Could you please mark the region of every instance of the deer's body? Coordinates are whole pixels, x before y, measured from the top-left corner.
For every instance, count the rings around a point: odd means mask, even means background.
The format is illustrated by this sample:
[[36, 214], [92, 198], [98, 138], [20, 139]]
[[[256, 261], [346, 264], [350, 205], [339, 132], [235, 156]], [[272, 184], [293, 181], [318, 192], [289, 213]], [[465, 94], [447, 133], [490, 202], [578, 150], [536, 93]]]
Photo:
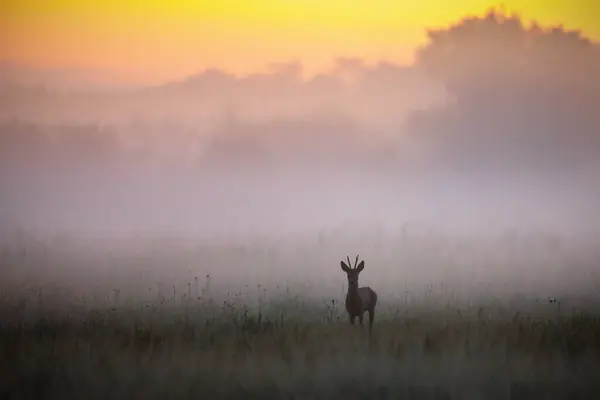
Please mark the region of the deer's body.
[[354, 323], [354, 319], [358, 317], [361, 324], [362, 324], [364, 312], [369, 312], [370, 325], [372, 325], [375, 306], [377, 302], [377, 295], [375, 291], [369, 287], [362, 287], [360, 288], [350, 288], [346, 296], [346, 309], [352, 323]]
[[358, 317], [361, 325], [363, 324], [363, 317], [365, 312], [369, 312], [369, 328], [372, 329], [374, 319], [375, 309], [377, 302], [377, 295], [375, 291], [369, 287], [358, 287], [358, 276], [364, 267], [364, 260], [357, 267], [358, 259], [358, 255], [353, 269], [350, 266], [350, 261], [348, 257], [348, 266], [342, 260], [341, 265], [343, 271], [346, 272], [348, 279], [348, 290], [345, 301], [347, 313], [348, 313], [351, 325], [355, 323], [355, 318]]

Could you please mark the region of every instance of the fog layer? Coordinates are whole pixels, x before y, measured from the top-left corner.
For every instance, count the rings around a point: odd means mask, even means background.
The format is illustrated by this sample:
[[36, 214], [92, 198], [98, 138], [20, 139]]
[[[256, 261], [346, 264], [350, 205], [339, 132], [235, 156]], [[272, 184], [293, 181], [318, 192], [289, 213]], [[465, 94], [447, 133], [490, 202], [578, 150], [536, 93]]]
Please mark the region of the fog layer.
[[468, 228], [480, 234], [496, 229], [543, 230], [596, 233], [597, 180], [600, 121], [597, 110], [600, 98], [600, 45], [560, 28], [527, 27], [517, 18], [493, 12], [483, 18], [464, 19], [454, 26], [429, 32], [429, 42], [419, 50], [416, 64], [404, 68], [387, 63], [369, 67], [357, 59], [340, 59], [333, 71], [305, 80], [299, 63], [275, 65], [272, 73], [237, 78], [219, 71], [207, 71], [180, 82], [128, 91], [78, 93], [4, 85], [0, 141], [2, 191], [0, 213], [4, 229], [18, 227], [30, 230], [117, 233], [178, 231], [197, 234], [270, 233], [326, 229], [351, 221], [385, 227], [420, 223], [453, 230]]
[[597, 293], [597, 266], [600, 142], [600, 44], [560, 28], [524, 26], [518, 18], [494, 12], [481, 18], [467, 18], [450, 27], [432, 30], [414, 65], [403, 67], [385, 63], [371, 67], [356, 59], [340, 59], [333, 71], [305, 80], [299, 63], [276, 65], [271, 73], [237, 78], [220, 71], [206, 71], [183, 81], [125, 91], [70, 92], [15, 85], [3, 87], [0, 129], [0, 221], [4, 267], [2, 280], [10, 290], [53, 282], [66, 285], [89, 299], [91, 284], [104, 290], [98, 299], [106, 299], [114, 288], [128, 288], [136, 296], [156, 298], [155, 292], [192, 295], [207, 273], [226, 290], [295, 283], [303, 295], [313, 291], [341, 298], [344, 280], [338, 259], [358, 253], [368, 262], [360, 282], [377, 287], [383, 303], [397, 299], [406, 303], [414, 293], [446, 292], [449, 285], [464, 296], [533, 293], [537, 296], [554, 296], [564, 292]]

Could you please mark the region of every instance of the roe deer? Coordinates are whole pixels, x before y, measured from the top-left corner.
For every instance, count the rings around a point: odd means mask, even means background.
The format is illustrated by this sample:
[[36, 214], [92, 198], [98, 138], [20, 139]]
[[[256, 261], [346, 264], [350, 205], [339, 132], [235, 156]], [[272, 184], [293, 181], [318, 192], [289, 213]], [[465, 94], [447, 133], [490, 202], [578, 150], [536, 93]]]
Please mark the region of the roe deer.
[[363, 325], [363, 315], [366, 310], [369, 314], [369, 332], [372, 328], [377, 300], [377, 295], [375, 291], [369, 287], [358, 287], [358, 278], [359, 274], [364, 268], [365, 263], [362, 260], [358, 265], [359, 256], [357, 255], [353, 268], [351, 267], [349, 255], [347, 258], [348, 264], [341, 260], [341, 268], [347, 274], [348, 282], [348, 290], [345, 301], [346, 309], [350, 319], [350, 323], [353, 325], [357, 316], [361, 325]]

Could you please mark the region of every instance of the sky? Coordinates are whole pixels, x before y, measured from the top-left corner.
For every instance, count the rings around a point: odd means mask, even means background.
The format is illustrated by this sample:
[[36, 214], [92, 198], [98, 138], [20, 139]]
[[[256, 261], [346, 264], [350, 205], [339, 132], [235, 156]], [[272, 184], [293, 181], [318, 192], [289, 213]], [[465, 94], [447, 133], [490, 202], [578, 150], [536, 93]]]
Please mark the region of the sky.
[[441, 27], [455, 22], [466, 15], [480, 15], [490, 7], [503, 5], [508, 11], [517, 11], [527, 20], [535, 19], [544, 24], [564, 24], [566, 28], [580, 29], [593, 38], [600, 38], [600, 4], [592, 0], [506, 0], [502, 2], [487, 0], [431, 0], [409, 1], [387, 0], [218, 0], [128, 0], [3, 0], [0, 16], [0, 63], [19, 68], [63, 69], [98, 71], [128, 83], [159, 83], [188, 76], [209, 68], [218, 68], [236, 74], [245, 74], [265, 70], [270, 63], [297, 60], [303, 63], [307, 75], [329, 68], [335, 58], [342, 56], [359, 57], [371, 63], [383, 60], [410, 64], [416, 47], [425, 42], [427, 27]]

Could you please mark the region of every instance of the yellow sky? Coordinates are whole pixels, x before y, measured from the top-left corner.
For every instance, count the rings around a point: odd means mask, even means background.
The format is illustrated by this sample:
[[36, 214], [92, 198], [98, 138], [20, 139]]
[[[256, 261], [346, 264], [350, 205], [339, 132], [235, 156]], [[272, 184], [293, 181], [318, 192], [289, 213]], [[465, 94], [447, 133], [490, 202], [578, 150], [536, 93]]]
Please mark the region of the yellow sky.
[[[414, 48], [424, 40], [424, 29], [429, 26], [442, 26], [455, 21], [467, 14], [480, 14], [490, 6], [499, 5], [499, 1], [475, 0], [211, 0], [3, 0], [0, 13], [0, 61], [35, 67], [76, 67], [116, 70], [137, 81], [162, 81], [187, 75], [209, 67], [219, 67], [235, 73], [245, 73], [263, 69], [267, 63], [299, 59], [311, 71], [328, 67], [336, 56], [357, 56], [372, 61], [383, 59], [400, 62], [410, 62]], [[570, 28], [580, 28], [593, 38], [600, 38], [600, 3], [596, 0], [504, 0], [507, 10], [517, 10], [527, 19], [534, 18], [544, 23], [563, 23]]]

